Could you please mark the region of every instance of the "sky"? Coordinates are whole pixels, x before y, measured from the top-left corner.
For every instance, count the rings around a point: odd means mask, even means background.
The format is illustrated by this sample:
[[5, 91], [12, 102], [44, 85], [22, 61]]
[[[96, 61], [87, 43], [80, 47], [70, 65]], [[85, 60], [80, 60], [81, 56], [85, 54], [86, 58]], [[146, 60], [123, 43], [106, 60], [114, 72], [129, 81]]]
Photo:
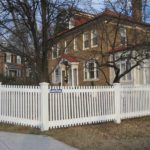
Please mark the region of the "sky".
[[81, 0], [80, 5], [81, 8], [85, 10], [90, 11], [94, 13], [96, 13], [101, 12], [104, 8], [104, 0]]
[[[102, 12], [105, 8], [104, 2], [108, 0], [81, 0], [80, 5], [81, 8], [86, 11], [93, 13], [97, 13]], [[147, 20], [146, 18], [146, 22], [150, 22], [150, 0], [147, 0], [146, 16]], [[132, 6], [130, 2], [129, 1], [128, 8], [129, 6], [131, 11], [131, 6]], [[110, 0], [112, 2], [116, 0]], [[122, 0], [123, 2], [126, 0]], [[143, 2], [146, 0], [142, 0]]]

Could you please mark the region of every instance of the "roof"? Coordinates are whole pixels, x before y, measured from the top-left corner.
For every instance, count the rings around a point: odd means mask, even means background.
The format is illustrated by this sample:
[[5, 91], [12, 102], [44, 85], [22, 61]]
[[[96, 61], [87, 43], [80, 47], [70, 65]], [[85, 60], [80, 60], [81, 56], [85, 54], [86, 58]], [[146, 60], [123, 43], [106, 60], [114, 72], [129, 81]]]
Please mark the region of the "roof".
[[78, 62], [76, 58], [72, 56], [71, 56], [68, 54], [63, 54], [62, 58], [63, 58], [69, 61], [70, 62]]
[[84, 19], [84, 22], [77, 26], [71, 29], [65, 30], [65, 31], [60, 33], [55, 36], [55, 38], [56, 38], [63, 35], [64, 34], [74, 30], [86, 24], [88, 24], [88, 23], [93, 21], [99, 18], [104, 17], [109, 17], [119, 19], [133, 23], [139, 25], [150, 27], [150, 24], [149, 23], [141, 22], [136, 22], [133, 18], [132, 16], [128, 16], [121, 13], [115, 12], [107, 8], [102, 12], [103, 13], [98, 14], [94, 17], [93, 17], [89, 20], [85, 21]]

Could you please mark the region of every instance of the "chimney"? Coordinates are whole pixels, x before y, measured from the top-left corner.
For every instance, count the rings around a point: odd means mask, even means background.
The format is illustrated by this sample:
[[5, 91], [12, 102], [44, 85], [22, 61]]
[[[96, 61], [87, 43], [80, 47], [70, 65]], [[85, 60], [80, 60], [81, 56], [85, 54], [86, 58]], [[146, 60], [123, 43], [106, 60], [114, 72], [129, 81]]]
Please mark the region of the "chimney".
[[142, 0], [132, 0], [132, 16], [134, 20], [134, 21], [141, 22], [142, 20]]

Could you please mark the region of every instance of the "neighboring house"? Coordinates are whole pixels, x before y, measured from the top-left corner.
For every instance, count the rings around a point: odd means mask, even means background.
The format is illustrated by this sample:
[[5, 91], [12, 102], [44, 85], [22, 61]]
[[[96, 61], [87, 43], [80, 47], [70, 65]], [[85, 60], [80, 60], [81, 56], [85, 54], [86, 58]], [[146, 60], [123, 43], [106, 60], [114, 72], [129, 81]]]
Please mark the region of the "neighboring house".
[[24, 65], [22, 63], [21, 57], [18, 55], [8, 52], [4, 52], [0, 51], [0, 74], [7, 77], [11, 77], [20, 78], [24, 77], [26, 72], [25, 69], [26, 69]]
[[[138, 44], [142, 43], [145, 39], [150, 37], [150, 24], [144, 23], [134, 20], [135, 18], [116, 13], [108, 9], [100, 14], [95, 16], [91, 16], [91, 19], [80, 24], [75, 25], [71, 24], [78, 21], [72, 19], [68, 30], [61, 33], [55, 37], [55, 44], [52, 49], [52, 53], [49, 57], [49, 68], [50, 80], [53, 85], [89, 85], [105, 85], [107, 81], [112, 84], [114, 74], [113, 70], [107, 67], [103, 67], [101, 71], [99, 71], [96, 61], [107, 61], [102, 59], [101, 53], [107, 53], [112, 51], [114, 39], [115, 39], [115, 46], [113, 50], [116, 50], [116, 57], [120, 54], [121, 50], [125, 48], [127, 45]], [[136, 68], [123, 77], [121, 78], [121, 82], [127, 84], [145, 84], [150, 83], [150, 64], [148, 60], [141, 66]], [[119, 62], [120, 70], [123, 71], [130, 63], [125, 60]], [[119, 28], [118, 32], [116, 32], [116, 28]], [[136, 30], [136, 36], [134, 35]], [[105, 59], [111, 59], [110, 57]], [[84, 17], [87, 15], [85, 13]]]

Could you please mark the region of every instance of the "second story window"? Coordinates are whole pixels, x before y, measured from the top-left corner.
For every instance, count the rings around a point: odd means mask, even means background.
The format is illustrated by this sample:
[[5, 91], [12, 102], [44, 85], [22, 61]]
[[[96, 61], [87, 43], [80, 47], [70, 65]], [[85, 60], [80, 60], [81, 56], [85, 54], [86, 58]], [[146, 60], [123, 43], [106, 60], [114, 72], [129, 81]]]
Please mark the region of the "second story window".
[[86, 31], [83, 35], [83, 49], [88, 49], [89, 47], [89, 33], [87, 32]]
[[57, 51], [56, 47], [52, 47], [52, 59], [58, 58], [57, 57]]
[[6, 61], [7, 63], [11, 63], [12, 61], [12, 57], [11, 53], [6, 53]]
[[60, 55], [60, 47], [58, 43], [57, 46], [56, 44], [53, 48], [52, 46], [52, 59], [55, 59], [59, 57]]
[[17, 56], [17, 62], [16, 60], [17, 64], [21, 64], [21, 57], [19, 56]]
[[65, 53], [66, 53], [73, 50], [74, 48], [74, 39], [70, 39], [70, 40], [65, 41]]
[[74, 51], [75, 51], [79, 50], [77, 48], [77, 38], [74, 38]]
[[91, 42], [92, 47], [96, 47], [98, 44], [98, 37], [97, 30], [92, 30], [91, 35], [91, 39], [92, 37]]
[[126, 29], [122, 27], [120, 27], [119, 30], [120, 38], [120, 42], [122, 46], [126, 46], [127, 42], [127, 40]]

